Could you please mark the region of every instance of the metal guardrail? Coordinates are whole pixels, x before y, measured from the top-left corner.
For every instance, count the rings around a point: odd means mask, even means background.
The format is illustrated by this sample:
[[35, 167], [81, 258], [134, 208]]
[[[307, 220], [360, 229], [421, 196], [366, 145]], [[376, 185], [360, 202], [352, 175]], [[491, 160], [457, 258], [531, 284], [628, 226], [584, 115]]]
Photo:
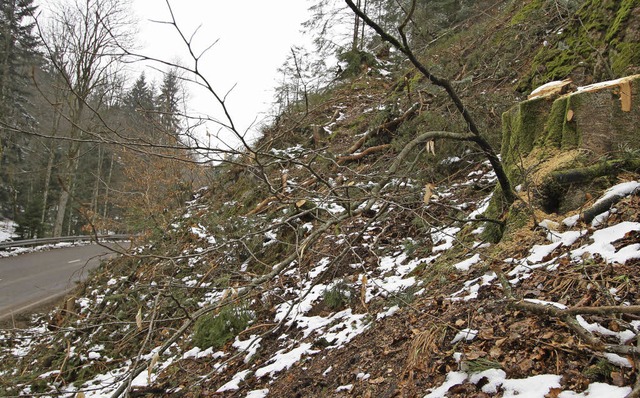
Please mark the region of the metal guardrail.
[[[6, 242], [0, 242], [0, 250], [14, 247], [35, 246], [60, 243], [65, 242], [90, 241], [96, 241], [96, 235], [86, 235], [84, 236], [72, 236], [52, 238], [43, 238], [22, 240]], [[123, 234], [114, 234], [110, 235], [98, 235], [97, 240], [126, 240], [131, 239], [131, 235]]]

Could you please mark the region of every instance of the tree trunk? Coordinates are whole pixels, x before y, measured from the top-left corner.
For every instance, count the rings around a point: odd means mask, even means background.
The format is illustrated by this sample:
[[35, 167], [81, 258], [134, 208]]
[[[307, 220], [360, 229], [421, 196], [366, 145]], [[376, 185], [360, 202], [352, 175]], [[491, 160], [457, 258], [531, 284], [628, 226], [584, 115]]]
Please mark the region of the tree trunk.
[[[49, 154], [46, 171], [43, 190], [43, 201], [41, 218], [41, 222], [44, 231], [45, 226], [47, 209], [48, 205], [49, 192], [51, 183], [51, 180], [55, 158], [55, 139], [51, 137], [50, 141]], [[61, 115], [55, 107], [53, 116], [54, 122], [53, 128], [51, 134], [52, 137], [56, 137], [58, 133], [59, 129]]]
[[62, 175], [59, 180], [61, 184], [61, 194], [58, 203], [57, 213], [53, 231], [53, 237], [58, 237], [62, 236], [62, 230], [73, 184], [75, 180], [77, 167], [79, 162], [78, 154], [79, 154], [79, 142], [72, 142], [67, 155], [67, 161]]
[[102, 215], [103, 219], [107, 219], [109, 198], [109, 193], [113, 171], [114, 159], [114, 154], [112, 153], [111, 155], [109, 169], [105, 186], [105, 190], [103, 210]]
[[95, 181], [92, 195], [91, 206], [92, 218], [90, 221], [93, 223], [99, 213], [98, 204], [98, 200], [100, 189], [100, 184], [102, 175], [103, 150], [101, 144], [98, 147], [98, 162], [97, 169], [95, 177]]

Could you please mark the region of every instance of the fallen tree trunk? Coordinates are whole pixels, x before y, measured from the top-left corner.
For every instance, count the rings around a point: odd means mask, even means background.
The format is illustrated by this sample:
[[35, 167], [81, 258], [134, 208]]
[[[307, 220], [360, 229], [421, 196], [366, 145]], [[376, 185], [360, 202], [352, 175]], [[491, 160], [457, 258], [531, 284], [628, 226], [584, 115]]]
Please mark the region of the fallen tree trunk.
[[640, 159], [626, 159], [624, 160], [616, 160], [606, 161], [590, 166], [558, 171], [551, 173], [551, 177], [557, 184], [564, 185], [576, 183], [582, 183], [590, 181], [595, 178], [608, 175], [610, 176], [614, 176], [624, 171], [640, 171]]

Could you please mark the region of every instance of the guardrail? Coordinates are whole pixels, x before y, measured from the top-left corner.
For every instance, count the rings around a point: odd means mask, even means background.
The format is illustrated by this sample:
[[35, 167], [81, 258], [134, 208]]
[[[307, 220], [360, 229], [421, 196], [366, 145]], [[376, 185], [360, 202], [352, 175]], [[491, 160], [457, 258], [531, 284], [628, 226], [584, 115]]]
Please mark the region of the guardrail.
[[15, 247], [34, 246], [66, 242], [89, 241], [102, 240], [127, 240], [131, 239], [131, 235], [123, 234], [113, 234], [111, 235], [100, 235], [72, 236], [52, 238], [43, 238], [22, 240], [6, 242], [0, 242], [0, 250], [3, 249]]

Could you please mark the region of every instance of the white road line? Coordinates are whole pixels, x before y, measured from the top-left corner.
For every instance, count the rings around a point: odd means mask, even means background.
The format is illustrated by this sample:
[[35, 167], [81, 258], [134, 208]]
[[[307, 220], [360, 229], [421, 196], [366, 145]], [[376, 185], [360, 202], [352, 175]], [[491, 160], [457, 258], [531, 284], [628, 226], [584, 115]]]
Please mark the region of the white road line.
[[69, 264], [76, 263], [82, 261], [81, 259], [76, 259], [78, 260], [72, 260], [67, 263]]

